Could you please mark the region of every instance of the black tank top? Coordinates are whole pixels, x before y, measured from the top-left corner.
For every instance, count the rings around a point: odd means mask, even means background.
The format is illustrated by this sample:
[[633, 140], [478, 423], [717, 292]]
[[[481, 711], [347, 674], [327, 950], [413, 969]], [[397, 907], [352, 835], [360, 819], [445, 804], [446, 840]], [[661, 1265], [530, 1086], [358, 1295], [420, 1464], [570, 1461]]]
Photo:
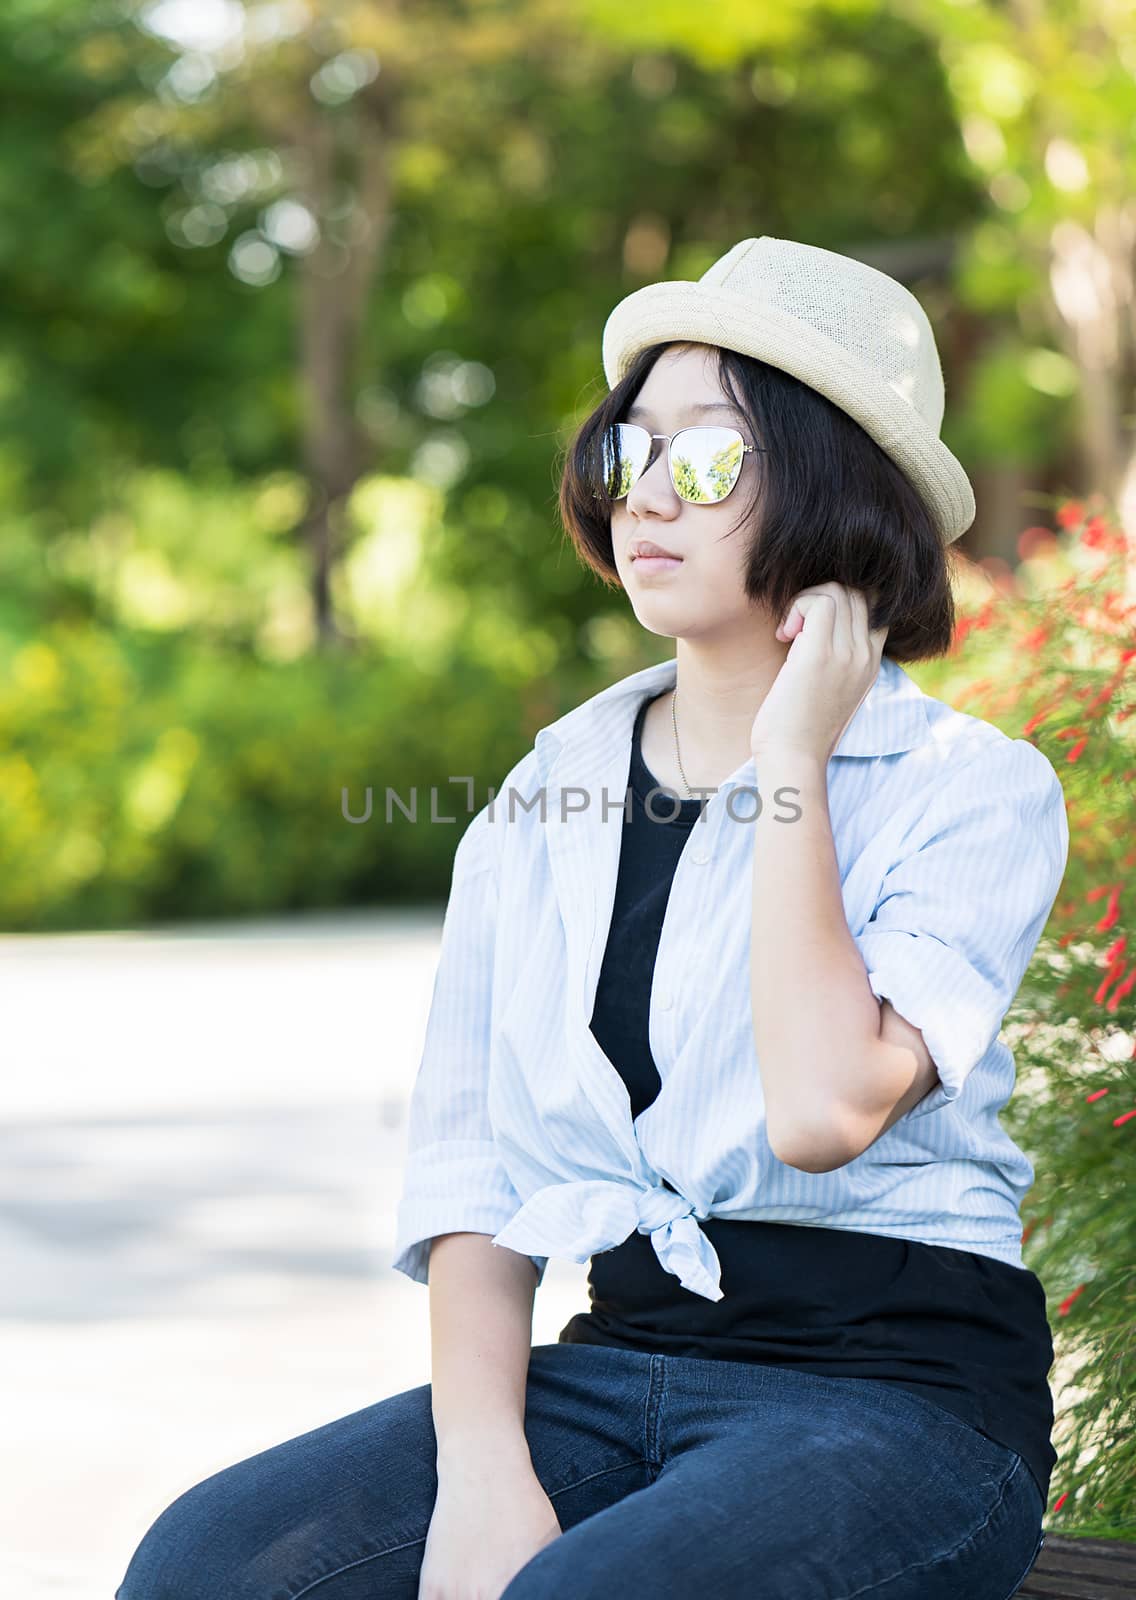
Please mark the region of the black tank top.
[[[715, 1302], [689, 1291], [663, 1267], [647, 1234], [639, 1232], [589, 1260], [589, 1310], [570, 1318], [558, 1342], [598, 1344], [690, 1356], [781, 1365], [825, 1375], [889, 1381], [937, 1404], [1023, 1456], [1046, 1502], [1056, 1454], [1051, 1442], [1053, 1407], [1048, 1381], [1053, 1349], [1043, 1287], [1034, 1273], [979, 1253], [890, 1236], [822, 1227], [709, 1217], [699, 1222], [720, 1258], [722, 1299]], [[659, 786], [642, 759], [640, 736], [648, 701], [643, 702], [634, 727], [630, 765], [631, 818], [624, 821], [614, 910], [591, 1023], [592, 1032], [628, 1087], [633, 1118], [653, 1102], [662, 1085], [649, 1046], [648, 1017], [654, 963], [673, 874], [701, 803], [656, 793], [646, 814], [645, 797]]]

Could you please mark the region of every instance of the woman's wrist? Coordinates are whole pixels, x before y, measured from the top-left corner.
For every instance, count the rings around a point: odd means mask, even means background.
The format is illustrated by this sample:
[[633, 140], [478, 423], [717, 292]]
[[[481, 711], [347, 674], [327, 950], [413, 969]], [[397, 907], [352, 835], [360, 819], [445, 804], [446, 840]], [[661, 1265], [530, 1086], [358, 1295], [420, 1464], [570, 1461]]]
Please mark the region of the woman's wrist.
[[480, 1424], [449, 1430], [437, 1442], [437, 1472], [440, 1480], [460, 1482], [463, 1477], [484, 1477], [486, 1471], [533, 1470], [528, 1442], [523, 1429], [513, 1424]]

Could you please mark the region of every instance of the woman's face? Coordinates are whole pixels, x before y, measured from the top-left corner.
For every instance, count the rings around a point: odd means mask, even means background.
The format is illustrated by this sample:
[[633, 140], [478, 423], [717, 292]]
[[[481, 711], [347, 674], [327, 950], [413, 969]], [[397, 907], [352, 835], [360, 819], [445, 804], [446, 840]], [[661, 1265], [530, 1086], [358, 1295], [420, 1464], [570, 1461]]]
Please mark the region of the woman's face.
[[[721, 634], [733, 624], [753, 625], [754, 606], [744, 593], [744, 570], [751, 529], [747, 523], [731, 533], [753, 496], [758, 472], [755, 453], [746, 453], [735, 488], [720, 504], [696, 505], [683, 501], [672, 486], [664, 441], [653, 441], [658, 454], [622, 500], [612, 503], [611, 540], [618, 574], [639, 622], [649, 631], [669, 637]], [[737, 426], [746, 444], [760, 444], [748, 419], [733, 404], [718, 383], [714, 351], [703, 344], [675, 344], [658, 358], [625, 420], [644, 426], [651, 433], [669, 436], [686, 425]], [[652, 563], [633, 554], [636, 541], [646, 538], [680, 559], [676, 563]]]

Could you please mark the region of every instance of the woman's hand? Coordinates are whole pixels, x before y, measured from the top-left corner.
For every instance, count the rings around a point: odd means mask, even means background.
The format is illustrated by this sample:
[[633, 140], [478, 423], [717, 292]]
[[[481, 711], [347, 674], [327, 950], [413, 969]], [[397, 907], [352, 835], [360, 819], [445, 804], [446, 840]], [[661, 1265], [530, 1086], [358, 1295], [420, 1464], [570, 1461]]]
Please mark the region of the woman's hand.
[[440, 1475], [438, 1492], [427, 1535], [417, 1600], [498, 1600], [513, 1577], [539, 1550], [563, 1533], [554, 1509], [531, 1466], [518, 1462], [505, 1469], [489, 1460], [472, 1458], [467, 1462], [447, 1465]]
[[763, 749], [794, 749], [813, 755], [825, 765], [876, 678], [888, 629], [868, 628], [868, 602], [864, 592], [829, 581], [799, 592], [774, 637], [792, 641], [788, 654], [756, 716], [750, 735], [751, 754], [757, 759]]

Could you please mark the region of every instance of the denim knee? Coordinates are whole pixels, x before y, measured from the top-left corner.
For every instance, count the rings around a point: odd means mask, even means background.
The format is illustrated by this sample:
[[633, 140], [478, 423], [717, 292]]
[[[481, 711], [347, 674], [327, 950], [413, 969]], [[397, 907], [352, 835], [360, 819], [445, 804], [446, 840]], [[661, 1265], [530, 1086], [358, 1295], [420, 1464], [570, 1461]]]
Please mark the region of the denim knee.
[[209, 1491], [211, 1480], [206, 1480], [181, 1493], [155, 1519], [132, 1554], [114, 1600], [206, 1600], [226, 1591], [226, 1575], [216, 1566], [218, 1518], [224, 1515], [224, 1507]]

